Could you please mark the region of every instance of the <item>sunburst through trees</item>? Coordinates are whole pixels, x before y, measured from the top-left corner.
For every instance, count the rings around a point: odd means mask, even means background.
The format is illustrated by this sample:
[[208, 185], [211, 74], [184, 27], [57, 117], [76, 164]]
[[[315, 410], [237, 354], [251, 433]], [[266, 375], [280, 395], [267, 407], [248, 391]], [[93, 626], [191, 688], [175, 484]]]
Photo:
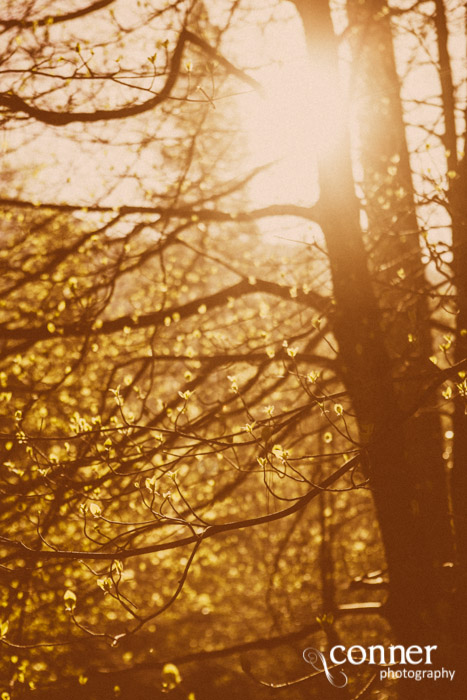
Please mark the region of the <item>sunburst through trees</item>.
[[[464, 698], [467, 535], [467, 309], [465, 8], [458, 2], [361, 2], [220, 0], [27, 2], [4, 1], [0, 13], [2, 48], [0, 103], [4, 176], [0, 192], [1, 237], [0, 368], [1, 532], [0, 537], [2, 697], [145, 698], [339, 698]], [[433, 668], [455, 670], [454, 680], [390, 676], [386, 666], [356, 661], [351, 652], [338, 665], [348, 682], [340, 689], [309, 665], [315, 650], [378, 648], [407, 648], [433, 649]]]

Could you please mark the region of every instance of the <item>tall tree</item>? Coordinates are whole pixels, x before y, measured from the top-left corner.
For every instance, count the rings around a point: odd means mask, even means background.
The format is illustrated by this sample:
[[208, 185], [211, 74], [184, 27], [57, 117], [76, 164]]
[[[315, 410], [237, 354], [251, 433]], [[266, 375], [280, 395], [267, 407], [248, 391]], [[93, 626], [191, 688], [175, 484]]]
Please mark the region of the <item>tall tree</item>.
[[[123, 3], [115, 0], [68, 8], [33, 1], [22, 13], [11, 3], [0, 20], [5, 46], [0, 103], [12, 176], [2, 191], [1, 421], [3, 510], [0, 560], [5, 581], [1, 635], [5, 654], [4, 691], [17, 698], [53, 680], [58, 691], [96, 697], [132, 694], [124, 679], [141, 671], [142, 685], [162, 668], [160, 687], [178, 697], [232, 696], [268, 697], [277, 680], [287, 698], [338, 695], [321, 676], [297, 683], [304, 644], [363, 644], [372, 639], [439, 646], [438, 664], [455, 669], [458, 682], [464, 651], [461, 565], [464, 559], [464, 364], [464, 161], [458, 154], [455, 112], [462, 100], [453, 87], [448, 42], [450, 29], [440, 1], [432, 20], [436, 29], [449, 189], [443, 192], [452, 218], [455, 296], [433, 274], [431, 266], [447, 274], [440, 247], [420, 240], [420, 177], [407, 135], [391, 13], [403, 17], [418, 8], [390, 10], [382, 3], [346, 6], [353, 78], [358, 88], [357, 139], [342, 97], [338, 41], [328, 0], [297, 0], [265, 8], [246, 2]], [[256, 28], [294, 24], [297, 42], [302, 39], [296, 13], [302, 22], [321, 119], [334, 122], [334, 132], [307, 155], [317, 163], [318, 196], [311, 180], [308, 203], [254, 205], [249, 187], [266, 169], [245, 172], [238, 91], [263, 91], [250, 66], [266, 59], [237, 47], [238, 35]], [[433, 365], [432, 324], [450, 331], [442, 307], [445, 301], [458, 311], [455, 364]], [[293, 217], [304, 233], [304, 247], [265, 242], [261, 221], [272, 221], [278, 232]], [[454, 397], [454, 467], [448, 494], [444, 402]], [[367, 667], [349, 668], [349, 698], [380, 681]], [[401, 684], [398, 697], [440, 697], [437, 683]], [[245, 676], [234, 666], [215, 667], [212, 662], [242, 653]], [[190, 671], [189, 662], [206, 663], [212, 675]], [[463, 681], [449, 685], [450, 697], [462, 697]], [[254, 653], [271, 649], [271, 661]], [[441, 349], [449, 360], [450, 340]]]

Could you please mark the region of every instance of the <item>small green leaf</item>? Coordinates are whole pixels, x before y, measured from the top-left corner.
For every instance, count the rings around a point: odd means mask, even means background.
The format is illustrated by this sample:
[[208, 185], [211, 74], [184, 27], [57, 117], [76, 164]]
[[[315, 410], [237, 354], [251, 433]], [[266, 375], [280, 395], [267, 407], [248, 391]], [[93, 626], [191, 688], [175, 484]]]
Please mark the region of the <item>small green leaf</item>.
[[100, 506], [96, 503], [91, 503], [89, 507], [89, 510], [94, 517], [99, 517], [101, 514], [101, 510]]
[[75, 609], [77, 600], [75, 593], [72, 590], [68, 589], [65, 592], [63, 597], [65, 605], [65, 609], [70, 612], [71, 612]]
[[162, 688], [164, 692], [168, 692], [172, 690], [181, 683], [182, 679], [180, 672], [177, 666], [171, 663], [164, 664], [162, 671]]

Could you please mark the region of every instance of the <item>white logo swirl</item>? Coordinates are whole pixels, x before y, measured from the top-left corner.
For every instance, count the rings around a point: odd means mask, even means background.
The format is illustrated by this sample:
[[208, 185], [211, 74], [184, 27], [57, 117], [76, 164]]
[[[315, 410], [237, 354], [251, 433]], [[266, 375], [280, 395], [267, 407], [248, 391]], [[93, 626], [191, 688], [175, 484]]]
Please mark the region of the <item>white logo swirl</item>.
[[348, 679], [343, 670], [339, 670], [338, 672], [343, 678], [343, 682], [339, 683], [337, 682], [330, 671], [324, 654], [320, 651], [312, 647], [308, 647], [303, 652], [303, 659], [312, 666], [315, 670], [319, 671], [323, 670], [328, 681], [336, 688], [342, 688], [347, 685]]

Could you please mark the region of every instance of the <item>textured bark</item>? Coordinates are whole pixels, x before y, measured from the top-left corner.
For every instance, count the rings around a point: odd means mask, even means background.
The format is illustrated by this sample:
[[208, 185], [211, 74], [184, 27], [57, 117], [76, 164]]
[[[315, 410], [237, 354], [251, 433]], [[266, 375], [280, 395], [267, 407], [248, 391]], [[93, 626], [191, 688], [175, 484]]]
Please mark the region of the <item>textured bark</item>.
[[[461, 388], [454, 401], [453, 429], [454, 433], [453, 456], [453, 466], [451, 480], [451, 487], [458, 562], [463, 572], [464, 582], [467, 582], [467, 396], [464, 392], [466, 387], [463, 375], [457, 379]], [[458, 298], [458, 313], [456, 321], [456, 360], [467, 358], [467, 214], [463, 200], [466, 196], [467, 184], [464, 164], [463, 175], [458, 184], [459, 191], [452, 196], [453, 204], [453, 239], [455, 280]]]
[[[397, 387], [398, 405], [403, 410], [408, 410], [418, 392], [417, 377], [429, 367], [429, 358], [432, 353], [432, 342], [429, 323], [430, 311], [420, 243], [413, 185], [393, 42], [389, 16], [384, 14], [385, 3], [380, 0], [363, 4], [351, 0], [347, 8], [352, 29], [354, 90], [357, 97], [357, 114], [360, 139], [359, 152], [363, 169], [363, 188], [370, 235], [371, 257], [369, 262], [377, 282], [382, 283], [379, 293], [381, 307], [395, 310], [384, 319], [385, 341], [393, 363], [393, 375], [397, 374], [402, 378]], [[433, 554], [439, 565], [454, 558], [446, 475], [443, 457], [444, 447], [439, 413], [422, 408], [404, 426], [405, 460], [410, 468], [417, 496], [415, 504], [423, 529], [429, 532]], [[394, 282], [402, 266], [407, 281], [400, 285]]]
[[[335, 304], [333, 328], [338, 345], [343, 378], [352, 400], [361, 431], [362, 441], [367, 443], [370, 480], [386, 555], [390, 579], [388, 616], [400, 641], [407, 644], [438, 644], [445, 659], [452, 658], [454, 651], [452, 632], [453, 616], [442, 566], [444, 544], [450, 542], [442, 461], [430, 460], [430, 478], [426, 477], [420, 460], [414, 465], [416, 452], [427, 437], [428, 426], [407, 419], [405, 402], [396, 389], [393, 360], [387, 347], [382, 314], [379, 309], [372, 282], [369, 257], [365, 249], [360, 224], [360, 205], [355, 194], [350, 155], [349, 133], [343, 121], [332, 152], [319, 157], [320, 202], [321, 222], [329, 254]], [[333, 30], [327, 0], [294, 0], [302, 19], [313, 65], [318, 70], [326, 56], [329, 91], [337, 82], [337, 57]], [[422, 690], [411, 684], [410, 697], [428, 698], [433, 690], [424, 684]], [[443, 521], [443, 532], [435, 534], [440, 521], [434, 527], [430, 520], [430, 512], [433, 507], [432, 516]], [[416, 428], [419, 437], [413, 442], [413, 433]]]
[[[445, 8], [442, 0], [436, 0], [435, 26], [437, 34], [440, 80], [443, 108], [444, 128], [443, 141], [447, 155], [447, 170], [456, 173], [448, 194], [452, 224], [454, 281], [457, 289], [457, 305], [455, 359], [459, 361], [467, 358], [467, 207], [466, 203], [467, 187], [467, 170], [465, 157], [458, 156], [455, 114], [454, 85], [448, 49], [448, 32]], [[463, 587], [465, 588], [467, 576], [467, 398], [463, 388], [457, 395], [454, 402], [453, 429], [454, 433], [453, 462], [451, 485], [458, 564], [463, 572]], [[464, 124], [464, 143], [467, 130], [467, 122]], [[462, 386], [463, 375], [458, 382]]]

